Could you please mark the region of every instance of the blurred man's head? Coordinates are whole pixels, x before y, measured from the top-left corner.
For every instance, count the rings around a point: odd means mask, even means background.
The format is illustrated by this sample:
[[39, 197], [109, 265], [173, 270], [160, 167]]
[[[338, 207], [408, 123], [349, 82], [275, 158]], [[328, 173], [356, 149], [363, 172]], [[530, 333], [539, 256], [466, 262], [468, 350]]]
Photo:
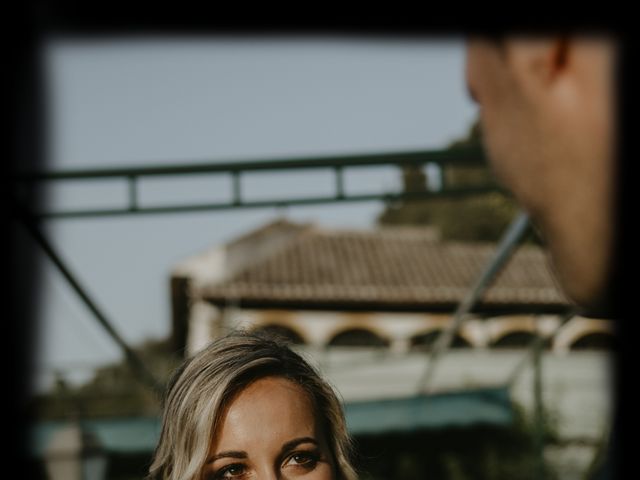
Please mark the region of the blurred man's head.
[[512, 192], [529, 213], [547, 241], [560, 279], [568, 295], [577, 303], [588, 309], [597, 307], [604, 299], [611, 266], [614, 232], [615, 124], [614, 97], [615, 43], [604, 38], [584, 37], [517, 37], [498, 39], [473, 38], [468, 42], [467, 61], [467, 82], [471, 95], [479, 103], [485, 146], [497, 176]]

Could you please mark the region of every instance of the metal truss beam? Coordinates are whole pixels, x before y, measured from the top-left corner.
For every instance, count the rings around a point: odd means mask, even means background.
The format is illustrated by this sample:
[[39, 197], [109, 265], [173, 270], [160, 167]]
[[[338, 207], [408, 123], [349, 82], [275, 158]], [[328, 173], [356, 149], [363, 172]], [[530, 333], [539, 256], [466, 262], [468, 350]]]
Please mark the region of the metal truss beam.
[[[243, 208], [283, 207], [345, 202], [416, 200], [421, 199], [475, 195], [501, 189], [496, 184], [485, 182], [481, 184], [462, 187], [444, 184], [437, 190], [428, 190], [416, 192], [378, 192], [363, 194], [351, 194], [344, 188], [344, 170], [367, 167], [394, 166], [399, 168], [432, 164], [445, 168], [453, 166], [481, 167], [486, 163], [482, 149], [472, 148], [461, 148], [453, 150], [412, 151], [324, 157], [313, 157], [213, 163], [189, 163], [159, 166], [148, 166], [121, 168], [82, 169], [46, 172], [27, 172], [16, 176], [16, 188], [36, 188], [44, 183], [59, 183], [73, 181], [120, 180], [128, 185], [124, 206], [115, 208], [84, 208], [53, 211], [35, 211], [30, 213], [36, 218], [102, 217], [107, 216], [178, 213]], [[170, 180], [197, 174], [219, 175], [231, 180], [231, 195], [228, 200], [219, 202], [179, 203], [156, 205], [142, 204], [139, 193], [139, 182], [144, 179], [162, 177]], [[311, 175], [320, 170], [334, 171], [334, 189], [332, 194], [313, 196], [293, 196], [286, 193], [276, 199], [254, 200], [246, 199], [241, 182], [242, 175], [259, 172], [281, 172], [304, 171]]]
[[123, 352], [125, 360], [138, 380], [157, 394], [159, 400], [164, 387], [149, 370], [139, 356], [127, 343], [111, 321], [107, 317], [63, 260], [54, 247], [48, 240], [35, 221], [23, 211], [19, 211], [18, 219], [56, 268], [65, 280], [92, 314], [99, 324]]

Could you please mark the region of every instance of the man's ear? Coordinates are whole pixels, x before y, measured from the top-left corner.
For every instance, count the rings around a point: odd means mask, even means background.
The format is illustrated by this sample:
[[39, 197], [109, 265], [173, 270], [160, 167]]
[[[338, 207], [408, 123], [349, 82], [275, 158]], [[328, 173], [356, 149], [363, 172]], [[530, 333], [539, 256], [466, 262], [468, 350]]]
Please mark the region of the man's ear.
[[510, 39], [505, 42], [505, 48], [504, 57], [518, 86], [528, 95], [533, 95], [534, 100], [540, 94], [553, 87], [556, 82], [561, 79], [570, 66], [572, 43], [565, 37], [521, 38]]

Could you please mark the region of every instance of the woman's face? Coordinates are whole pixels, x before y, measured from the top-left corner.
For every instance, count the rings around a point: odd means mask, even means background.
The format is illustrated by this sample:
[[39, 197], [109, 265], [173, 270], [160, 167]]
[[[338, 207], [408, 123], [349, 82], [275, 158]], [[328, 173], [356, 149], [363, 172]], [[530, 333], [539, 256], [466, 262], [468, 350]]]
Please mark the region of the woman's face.
[[313, 405], [305, 391], [295, 383], [279, 377], [268, 377], [256, 381], [239, 393], [223, 414], [221, 426], [210, 447], [208, 460], [204, 468], [202, 478], [206, 480], [237, 479], [265, 480], [274, 479], [334, 480], [334, 467], [325, 439], [315, 417]]

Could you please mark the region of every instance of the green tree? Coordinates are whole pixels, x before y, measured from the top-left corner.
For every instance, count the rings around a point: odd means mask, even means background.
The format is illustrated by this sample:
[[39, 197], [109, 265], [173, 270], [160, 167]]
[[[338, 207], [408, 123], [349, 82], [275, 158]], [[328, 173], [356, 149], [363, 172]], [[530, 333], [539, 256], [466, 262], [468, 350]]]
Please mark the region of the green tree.
[[[158, 415], [160, 406], [158, 395], [146, 385], [142, 384], [125, 361], [102, 367], [96, 370], [92, 379], [83, 385], [71, 385], [58, 373], [54, 387], [47, 393], [34, 397], [33, 412], [36, 419], [66, 419], [78, 416], [88, 418], [110, 416], [141, 415]], [[135, 348], [136, 353], [159, 382], [166, 382], [174, 369], [178, 366], [182, 359], [177, 353], [172, 351], [170, 340], [148, 340]]]
[[[404, 200], [388, 203], [377, 219], [378, 225], [429, 225], [437, 228], [443, 240], [496, 242], [519, 210], [513, 198], [500, 189], [488, 165], [482, 164], [478, 166], [446, 166], [441, 173], [443, 183], [449, 187], [471, 187], [481, 185], [495, 185], [496, 189], [490, 192], [456, 197], [435, 196], [428, 198]], [[422, 168], [416, 167], [407, 167], [402, 170], [403, 188], [405, 192], [425, 192], [427, 188], [427, 177]], [[466, 136], [454, 141], [446, 148], [450, 151], [472, 148], [483, 149], [480, 123], [477, 119], [471, 126]]]

